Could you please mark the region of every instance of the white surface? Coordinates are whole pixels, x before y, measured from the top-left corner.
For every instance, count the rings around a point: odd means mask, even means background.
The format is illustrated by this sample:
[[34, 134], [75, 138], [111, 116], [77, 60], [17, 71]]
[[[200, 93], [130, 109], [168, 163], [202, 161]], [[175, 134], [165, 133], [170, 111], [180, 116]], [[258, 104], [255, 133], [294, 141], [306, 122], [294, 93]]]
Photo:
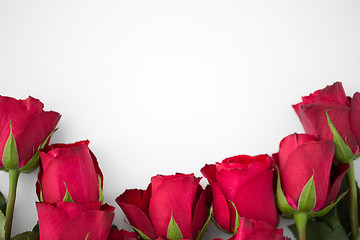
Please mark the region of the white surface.
[[[0, 94], [24, 99], [29, 95], [40, 99], [48, 110], [52, 109], [62, 114], [58, 130], [51, 141], [69, 143], [88, 138], [105, 177], [104, 188], [105, 201], [117, 207], [114, 224], [121, 228], [130, 229], [123, 221], [123, 214], [113, 199], [129, 188], [145, 188], [153, 175], [179, 172], [200, 174], [200, 169], [207, 163], [213, 163], [238, 154], [252, 155], [277, 152], [280, 139], [294, 132], [304, 132], [291, 106], [299, 101], [302, 96], [341, 80], [348, 95], [360, 90], [360, 24], [360, 1], [157, 1], [0, 1]], [[36, 174], [20, 175], [13, 233], [29, 230], [36, 223], [35, 188]], [[7, 193], [7, 174], [0, 173], [0, 191]], [[204, 240], [223, 235], [212, 225]]]

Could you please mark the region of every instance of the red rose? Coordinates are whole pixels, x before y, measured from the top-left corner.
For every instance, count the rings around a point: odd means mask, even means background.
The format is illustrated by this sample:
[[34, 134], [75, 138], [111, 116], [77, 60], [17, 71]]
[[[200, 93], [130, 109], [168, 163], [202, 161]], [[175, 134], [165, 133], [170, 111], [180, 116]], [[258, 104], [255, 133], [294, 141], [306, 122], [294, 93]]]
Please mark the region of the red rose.
[[89, 203], [84, 203], [80, 204], [67, 202], [60, 202], [53, 204], [38, 202], [36, 204], [39, 221], [40, 240], [53, 240], [76, 239], [99, 240], [105, 240], [108, 238], [111, 226], [114, 216], [114, 207], [106, 205], [101, 206], [101, 202]]
[[178, 174], [167, 176], [158, 175], [151, 178], [151, 182], [146, 191], [137, 189], [127, 190], [115, 200], [122, 209], [133, 228], [138, 230], [151, 239], [164, 238], [168, 237], [168, 229], [171, 221], [176, 223], [181, 233], [181, 238], [186, 239], [196, 239], [203, 227], [207, 221], [208, 217], [207, 209], [210, 192], [210, 187], [203, 190], [199, 183], [201, 178], [194, 177], [194, 174]]
[[316, 141], [314, 136], [303, 134], [297, 134], [296, 133], [288, 136], [283, 139], [280, 144], [279, 152], [273, 156], [279, 169], [282, 189], [288, 203], [294, 210], [298, 210], [299, 198], [305, 185], [313, 177], [316, 195], [316, 202], [310, 212], [316, 212], [326, 207], [335, 201], [339, 192], [340, 186], [343, 178], [348, 168], [348, 164], [339, 164], [332, 169], [332, 161], [334, 156], [335, 146], [332, 141]]
[[[25, 100], [19, 100], [9, 97], [0, 96], [0, 155], [2, 158], [5, 145], [9, 137], [10, 131], [10, 121], [12, 126], [12, 133], [15, 139], [19, 160], [18, 168], [22, 168], [27, 164], [41, 145], [55, 128], [60, 118], [59, 113], [51, 111], [43, 111], [44, 105], [39, 100], [29, 97]], [[4, 166], [2, 161], [0, 161], [0, 169], [3, 169]]]
[[302, 98], [302, 102], [292, 106], [299, 117], [302, 124], [307, 134], [316, 136], [319, 140], [333, 140], [333, 136], [328, 125], [326, 115], [326, 111], [329, 110], [328, 113], [332, 121], [342, 137], [347, 142], [354, 153], [358, 151], [360, 140], [360, 95], [358, 92], [354, 94], [353, 99], [346, 96], [343, 88], [341, 82], [336, 82], [336, 83], [321, 90], [316, 91], [308, 96]]
[[[240, 217], [239, 220], [239, 225], [237, 233], [227, 240], [291, 240], [288, 238], [283, 236], [283, 230], [281, 229], [274, 229], [271, 225], [266, 222], [258, 221], [252, 219], [248, 220], [246, 218]], [[219, 240], [221, 239], [216, 239]]]
[[102, 173], [98, 166], [97, 160], [88, 147], [89, 141], [83, 141], [72, 144], [55, 144], [50, 146], [44, 151], [40, 151], [41, 165], [38, 177], [39, 182], [38, 187], [38, 195], [40, 199], [40, 185], [41, 187], [43, 200], [46, 202], [51, 203], [62, 201], [67, 189], [74, 202], [79, 203], [99, 202], [99, 183], [98, 176], [100, 176], [102, 183]]
[[41, 160], [41, 166], [39, 171], [37, 188], [38, 196], [41, 202], [36, 203], [39, 220], [39, 230], [40, 240], [87, 239], [106, 240], [110, 232], [111, 226], [114, 216], [114, 207], [107, 205], [102, 205], [102, 175], [95, 157], [88, 147], [89, 141], [82, 141], [72, 144], [55, 144], [40, 152]]
[[273, 159], [267, 155], [261, 155], [253, 157], [245, 155], [240, 155], [223, 160], [223, 162], [205, 166], [201, 170], [202, 174], [208, 179], [212, 190], [213, 200], [214, 216], [216, 221], [221, 228], [229, 232], [235, 232], [236, 213], [233, 204], [234, 204], [239, 215], [251, 219], [266, 221], [274, 227], [278, 225], [279, 218], [275, 203], [273, 189], [273, 173], [274, 175]]

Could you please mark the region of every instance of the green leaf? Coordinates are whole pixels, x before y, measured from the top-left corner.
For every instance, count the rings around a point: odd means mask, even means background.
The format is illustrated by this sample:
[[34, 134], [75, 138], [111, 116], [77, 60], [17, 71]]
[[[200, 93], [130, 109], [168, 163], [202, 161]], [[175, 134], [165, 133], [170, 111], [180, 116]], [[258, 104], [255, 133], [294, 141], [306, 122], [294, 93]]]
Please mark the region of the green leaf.
[[12, 133], [12, 127], [11, 122], [9, 123], [10, 127], [10, 134], [4, 148], [2, 160], [4, 167], [8, 169], [16, 169], [18, 168], [19, 160], [17, 148], [15, 139]]
[[196, 240], [200, 240], [204, 234], [209, 223], [212, 215], [213, 210], [213, 206], [211, 205], [208, 219], [207, 220], [202, 228], [199, 233], [196, 239]]
[[13, 240], [37, 240], [38, 234], [37, 232], [33, 232], [27, 231], [29, 232], [26, 232], [19, 234], [12, 238], [10, 239]]
[[354, 155], [353, 159], [354, 161], [358, 159], [360, 157], [360, 153], [359, 153], [355, 155]]
[[307, 212], [307, 213], [311, 211], [315, 207], [316, 201], [316, 193], [315, 186], [313, 178], [314, 178], [314, 174], [308, 181], [304, 187], [299, 198], [298, 207], [299, 211]]
[[275, 165], [275, 168], [277, 172], [277, 184], [275, 197], [276, 203], [279, 209], [283, 214], [290, 215], [294, 213], [295, 211], [289, 204], [284, 194], [281, 186], [281, 182], [279, 170], [277, 165]]
[[5, 216], [1, 211], [0, 214], [0, 239], [5, 239], [5, 222], [6, 220]]
[[67, 186], [65, 182], [63, 182], [66, 188], [66, 192], [64, 196], [63, 201], [66, 202], [74, 203], [74, 202], [70, 194], [69, 194]]
[[39, 150], [41, 150], [45, 147], [47, 142], [48, 142], [50, 138], [53, 134], [53, 133], [57, 131], [57, 129], [54, 129], [47, 137], [43, 142], [38, 148], [37, 150], [28, 163], [23, 167], [19, 169], [22, 172], [29, 173], [35, 170], [38, 166], [40, 161], [40, 157]]
[[[344, 228], [349, 234], [351, 231], [350, 227], [349, 212], [349, 196], [346, 194], [338, 203], [336, 206], [337, 213], [339, 220]], [[344, 178], [341, 185], [340, 189], [339, 194], [343, 194], [344, 192], [348, 191], [349, 187], [346, 178]], [[356, 184], [357, 192], [358, 198], [357, 196], [358, 202], [358, 212], [360, 218], [360, 190], [357, 183]]]
[[337, 160], [341, 163], [346, 163], [350, 161], [353, 157], [354, 156], [349, 146], [345, 142], [342, 138], [337, 130], [334, 125], [329, 116], [327, 112], [326, 111], [326, 115], [328, 123], [328, 124], [333, 135], [333, 140], [335, 144], [335, 155]]
[[234, 203], [231, 201], [231, 203], [233, 206], [235, 210], [236, 215], [235, 218], [235, 225], [233, 230], [234, 234], [236, 234], [239, 226], [240, 224], [239, 220], [240, 216]]
[[171, 218], [168, 227], [167, 234], [167, 238], [170, 240], [178, 240], [183, 239], [183, 236], [180, 229], [178, 225], [171, 214]]
[[6, 212], [6, 201], [2, 193], [0, 191], [0, 210], [5, 216]]
[[103, 203], [103, 198], [104, 200], [103, 193], [101, 185], [102, 185], [101, 177], [98, 173], [97, 175], [99, 184], [99, 200], [97, 200], [101, 202], [102, 205]]
[[142, 239], [147, 240], [152, 240], [150, 238], [143, 233], [138, 229], [135, 227], [131, 225], [131, 226], [139, 235]]

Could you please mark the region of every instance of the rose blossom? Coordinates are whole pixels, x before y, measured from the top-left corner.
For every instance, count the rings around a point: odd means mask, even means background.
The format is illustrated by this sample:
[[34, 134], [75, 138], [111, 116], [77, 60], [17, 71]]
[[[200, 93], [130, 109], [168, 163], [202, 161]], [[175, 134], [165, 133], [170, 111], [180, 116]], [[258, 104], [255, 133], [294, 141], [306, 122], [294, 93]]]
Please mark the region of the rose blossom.
[[325, 140], [317, 142], [314, 136], [306, 134], [298, 134], [294, 133], [286, 137], [281, 141], [278, 154], [274, 154], [274, 158], [279, 169], [282, 189], [289, 205], [296, 210], [298, 209], [299, 198], [306, 183], [313, 177], [316, 194], [316, 203], [311, 211], [314, 212], [318, 211], [326, 207], [335, 201], [339, 192], [340, 186], [343, 178], [348, 168], [348, 164], [343, 164], [333, 165], [334, 169], [332, 171], [332, 161], [334, 156], [335, 146], [333, 142]]
[[180, 230], [183, 239], [196, 239], [208, 218], [207, 208], [209, 204], [210, 194], [210, 187], [203, 190], [199, 183], [201, 178], [197, 178], [192, 174], [177, 174], [168, 176], [158, 175], [151, 178], [151, 182], [146, 190], [133, 189], [127, 190], [116, 199], [116, 201], [122, 209], [126, 216], [130, 224], [151, 239], [166, 239], [168, 232], [168, 227], [172, 218], [177, 224]]
[[41, 160], [40, 170], [38, 176], [37, 191], [40, 202], [36, 203], [39, 220], [39, 230], [40, 240], [86, 239], [106, 240], [108, 238], [114, 216], [114, 207], [107, 205], [102, 205], [102, 174], [95, 157], [88, 147], [89, 141], [82, 141], [72, 144], [55, 144], [48, 147], [44, 150], [40, 152]]
[[[30, 97], [24, 100], [19, 100], [9, 97], [0, 96], [0, 155], [2, 158], [5, 145], [9, 137], [10, 129], [10, 121], [12, 126], [12, 133], [15, 139], [19, 160], [18, 168], [24, 167], [30, 160], [35, 152], [46, 139], [55, 128], [60, 118], [60, 114], [53, 111], [43, 111], [44, 105], [37, 99]], [[0, 170], [4, 167], [3, 162], [0, 160]]]
[[208, 179], [212, 190], [213, 200], [214, 216], [217, 223], [221, 228], [229, 232], [234, 232], [235, 225], [236, 213], [233, 204], [234, 204], [239, 215], [246, 218], [259, 220], [267, 222], [274, 227], [278, 225], [279, 218], [275, 203], [273, 189], [273, 173], [274, 175], [273, 159], [267, 155], [260, 155], [253, 157], [245, 155], [241, 155], [228, 158], [219, 163], [207, 165], [201, 169], [202, 174]]
[[99, 200], [99, 176], [102, 183], [102, 174], [95, 157], [88, 147], [89, 141], [81, 141], [71, 144], [55, 144], [50, 146], [44, 151], [40, 151], [41, 165], [38, 177], [38, 195], [40, 199], [39, 188], [41, 185], [43, 201], [51, 203], [58, 202], [63, 200], [67, 188], [74, 202], [95, 202]]
[[316, 91], [308, 96], [302, 98], [303, 101], [293, 106], [306, 132], [307, 133], [315, 136], [321, 140], [333, 140], [333, 136], [327, 123], [326, 112], [327, 112], [335, 126], [344, 140], [346, 140], [354, 154], [358, 151], [360, 140], [360, 93], [356, 92], [352, 99], [346, 96], [341, 82], [337, 82], [332, 85], [320, 90]]

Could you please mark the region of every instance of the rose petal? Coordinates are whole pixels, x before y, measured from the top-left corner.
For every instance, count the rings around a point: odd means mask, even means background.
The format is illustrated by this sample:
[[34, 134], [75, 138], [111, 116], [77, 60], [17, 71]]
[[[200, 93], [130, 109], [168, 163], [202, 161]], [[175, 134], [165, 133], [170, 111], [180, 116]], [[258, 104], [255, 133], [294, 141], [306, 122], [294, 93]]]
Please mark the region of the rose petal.
[[210, 202], [211, 196], [211, 189], [209, 184], [201, 194], [199, 199], [196, 205], [195, 211], [194, 211], [192, 223], [193, 239], [196, 239], [199, 233], [206, 222], [208, 218], [208, 211], [207, 211], [209, 206], [208, 202]]
[[212, 192], [213, 202], [213, 211], [215, 220], [220, 227], [226, 231], [230, 232], [231, 231], [230, 226], [230, 213], [227, 200], [226, 200], [224, 195], [220, 188], [219, 187], [216, 180], [216, 166], [214, 165], [207, 165], [207, 164], [201, 169], [201, 173], [208, 179]]
[[[255, 178], [250, 181], [245, 182], [242, 186], [239, 187], [235, 196], [232, 200], [234, 203], [240, 216], [250, 219], [254, 219], [267, 222], [274, 227], [278, 226], [279, 219], [274, 197], [273, 188], [273, 179], [274, 169], [263, 173], [259, 175]], [[235, 226], [235, 213], [231, 220], [231, 226]]]
[[56, 207], [46, 203], [41, 202], [37, 202], [36, 205], [38, 216], [39, 222], [40, 240], [54, 240], [59, 239], [55, 237], [59, 235], [63, 227], [69, 219], [68, 215], [62, 210], [61, 209], [57, 209]]
[[73, 148], [62, 149], [62, 153], [52, 158], [50, 154], [40, 154], [45, 167], [43, 172], [42, 181], [42, 186], [44, 201], [47, 202], [55, 202], [62, 201], [66, 191], [65, 183], [74, 202], [82, 203], [83, 202], [97, 202], [98, 200], [99, 188], [98, 179], [87, 144], [85, 143]]
[[152, 239], [156, 239], [156, 234], [152, 224], [150, 220], [146, 214], [139, 206], [133, 205], [132, 206], [132, 201], [135, 199], [134, 203], [139, 203], [139, 202], [136, 198], [138, 198], [134, 195], [139, 194], [139, 191], [144, 191], [142, 190], [132, 189], [134, 190], [127, 190], [121, 195], [116, 199], [116, 201], [123, 211], [127, 218], [130, 224], [138, 229], [147, 236]]
[[88, 234], [88, 240], [107, 240], [110, 232], [111, 227], [114, 217], [114, 213], [110, 212], [98, 211], [91, 210], [82, 213], [76, 217], [70, 220], [66, 223], [62, 229], [61, 233], [59, 235], [59, 239], [85, 239]]
[[358, 92], [356, 92], [353, 97], [352, 101], [351, 102], [351, 113], [350, 118], [352, 130], [355, 136], [358, 143], [359, 145], [360, 143], [360, 93]]
[[[338, 196], [342, 181], [346, 173], [349, 168], [349, 164], [339, 164], [335, 166], [333, 166], [334, 171], [333, 169], [332, 174], [335, 179], [333, 182], [333, 183], [329, 192], [325, 205], [324, 204], [325, 207], [329, 205], [334, 201], [336, 200], [337, 196]], [[319, 209], [314, 209], [314, 211], [315, 211]]]
[[135, 232], [129, 232], [123, 229], [120, 230], [120, 231], [116, 228], [112, 228], [110, 232], [110, 234], [107, 240], [138, 240], [137, 233]]
[[294, 133], [284, 138], [280, 143], [279, 151], [275, 158], [275, 159], [280, 171], [282, 171], [282, 169], [291, 154], [298, 146], [303, 144], [309, 141], [315, 141], [315, 137], [311, 135], [305, 134], [300, 134]]

